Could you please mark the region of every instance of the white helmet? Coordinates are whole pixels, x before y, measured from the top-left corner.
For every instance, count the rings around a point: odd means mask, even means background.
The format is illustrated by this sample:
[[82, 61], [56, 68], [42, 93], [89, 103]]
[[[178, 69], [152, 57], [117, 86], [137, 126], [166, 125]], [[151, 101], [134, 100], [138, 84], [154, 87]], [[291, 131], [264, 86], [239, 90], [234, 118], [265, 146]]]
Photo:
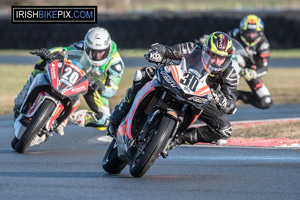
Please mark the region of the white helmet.
[[107, 30], [103, 28], [97, 27], [96, 27], [89, 29], [89, 30], [85, 36], [84, 41], [84, 50], [87, 54], [89, 56], [90, 62], [92, 65], [96, 66], [100, 66], [104, 64], [107, 60], [110, 52], [111, 46], [111, 39], [109, 34]]

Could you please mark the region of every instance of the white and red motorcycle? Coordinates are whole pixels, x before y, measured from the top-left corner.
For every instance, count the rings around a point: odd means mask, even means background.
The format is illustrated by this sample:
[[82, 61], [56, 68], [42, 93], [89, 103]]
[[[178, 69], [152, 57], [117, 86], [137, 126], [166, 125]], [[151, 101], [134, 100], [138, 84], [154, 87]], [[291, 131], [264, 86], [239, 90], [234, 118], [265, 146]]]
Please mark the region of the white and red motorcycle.
[[[72, 50], [67, 52], [65, 56], [60, 56], [60, 58], [47, 63], [46, 67], [46, 73], [39, 73], [34, 79], [20, 110], [20, 114], [16, 118], [14, 125], [15, 135], [11, 143], [12, 148], [19, 153], [24, 153], [28, 147], [40, 144], [46, 141], [51, 136], [51, 132], [56, 130], [57, 127], [71, 114], [76, 110], [80, 103], [79, 95], [87, 92], [90, 80], [89, 77], [89, 73], [91, 70], [91, 66], [89, 62], [88, 57], [83, 51], [76, 50]], [[39, 52], [34, 52], [34, 54], [39, 56]]]

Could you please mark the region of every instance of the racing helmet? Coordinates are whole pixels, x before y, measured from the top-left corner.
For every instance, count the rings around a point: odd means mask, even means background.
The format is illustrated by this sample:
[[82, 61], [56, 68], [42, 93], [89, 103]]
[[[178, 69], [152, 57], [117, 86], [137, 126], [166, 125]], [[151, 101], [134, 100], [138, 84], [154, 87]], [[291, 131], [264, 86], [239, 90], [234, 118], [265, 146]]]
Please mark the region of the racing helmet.
[[104, 28], [99, 27], [95, 27], [90, 29], [89, 29], [85, 36], [84, 41], [84, 50], [87, 54], [92, 65], [97, 67], [103, 65], [107, 60], [110, 53], [111, 47], [111, 40], [110, 35], [106, 29]]
[[[226, 33], [222, 32], [217, 31], [219, 32], [214, 32], [208, 36], [206, 40], [203, 45], [202, 52], [202, 62], [206, 69], [213, 73], [217, 73], [224, 70], [228, 67], [231, 62], [232, 57], [233, 53], [233, 47], [231, 38], [230, 38]], [[216, 59], [220, 60], [217, 63]]]
[[239, 28], [240, 30], [240, 35], [241, 39], [247, 46], [251, 47], [255, 45], [261, 40], [264, 29], [264, 24], [260, 17], [257, 16], [253, 14], [251, 14], [246, 16], [241, 20]]

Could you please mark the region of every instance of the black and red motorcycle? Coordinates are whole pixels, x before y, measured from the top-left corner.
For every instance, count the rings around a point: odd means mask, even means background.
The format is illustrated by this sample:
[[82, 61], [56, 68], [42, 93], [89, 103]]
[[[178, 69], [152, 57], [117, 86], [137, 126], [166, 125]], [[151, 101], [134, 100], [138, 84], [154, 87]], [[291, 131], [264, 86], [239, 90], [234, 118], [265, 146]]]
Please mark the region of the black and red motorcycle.
[[117, 134], [110, 144], [103, 159], [102, 165], [104, 170], [110, 174], [119, 174], [127, 164], [130, 165], [130, 174], [135, 177], [140, 177], [144, 175], [158, 157], [166, 158], [170, 150], [174, 145], [175, 140], [181, 132], [187, 129], [198, 118], [201, 113], [203, 106], [207, 105], [212, 99], [212, 95], [210, 89], [206, 83], [206, 79], [209, 73], [208, 69], [202, 64], [201, 57], [201, 49], [195, 49], [192, 53], [176, 63], [176, 61], [159, 66], [156, 72], [156, 78], [146, 83], [136, 96], [129, 112], [118, 127]]
[[[28, 147], [40, 144], [46, 141], [51, 136], [51, 132], [56, 130], [57, 127], [72, 113], [76, 110], [80, 102], [79, 95], [87, 92], [90, 80], [89, 75], [89, 71], [91, 71], [91, 66], [89, 62], [88, 57], [83, 51], [75, 50], [71, 50], [66, 53], [66, 55], [47, 63], [46, 68], [46, 73], [39, 73], [34, 79], [20, 110], [20, 114], [16, 118], [14, 125], [15, 135], [11, 143], [12, 148], [19, 153], [24, 153]], [[32, 53], [39, 56], [39, 52], [34, 52]]]

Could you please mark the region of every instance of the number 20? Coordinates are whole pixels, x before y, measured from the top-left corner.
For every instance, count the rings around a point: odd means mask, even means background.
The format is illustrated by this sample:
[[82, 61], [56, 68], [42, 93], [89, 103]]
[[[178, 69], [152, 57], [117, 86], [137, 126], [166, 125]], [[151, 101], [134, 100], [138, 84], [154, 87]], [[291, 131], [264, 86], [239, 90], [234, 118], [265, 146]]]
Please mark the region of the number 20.
[[75, 84], [78, 79], [79, 76], [77, 72], [74, 71], [70, 68], [68, 67], [64, 69], [65, 72], [62, 76], [62, 78], [70, 82], [71, 84]]

